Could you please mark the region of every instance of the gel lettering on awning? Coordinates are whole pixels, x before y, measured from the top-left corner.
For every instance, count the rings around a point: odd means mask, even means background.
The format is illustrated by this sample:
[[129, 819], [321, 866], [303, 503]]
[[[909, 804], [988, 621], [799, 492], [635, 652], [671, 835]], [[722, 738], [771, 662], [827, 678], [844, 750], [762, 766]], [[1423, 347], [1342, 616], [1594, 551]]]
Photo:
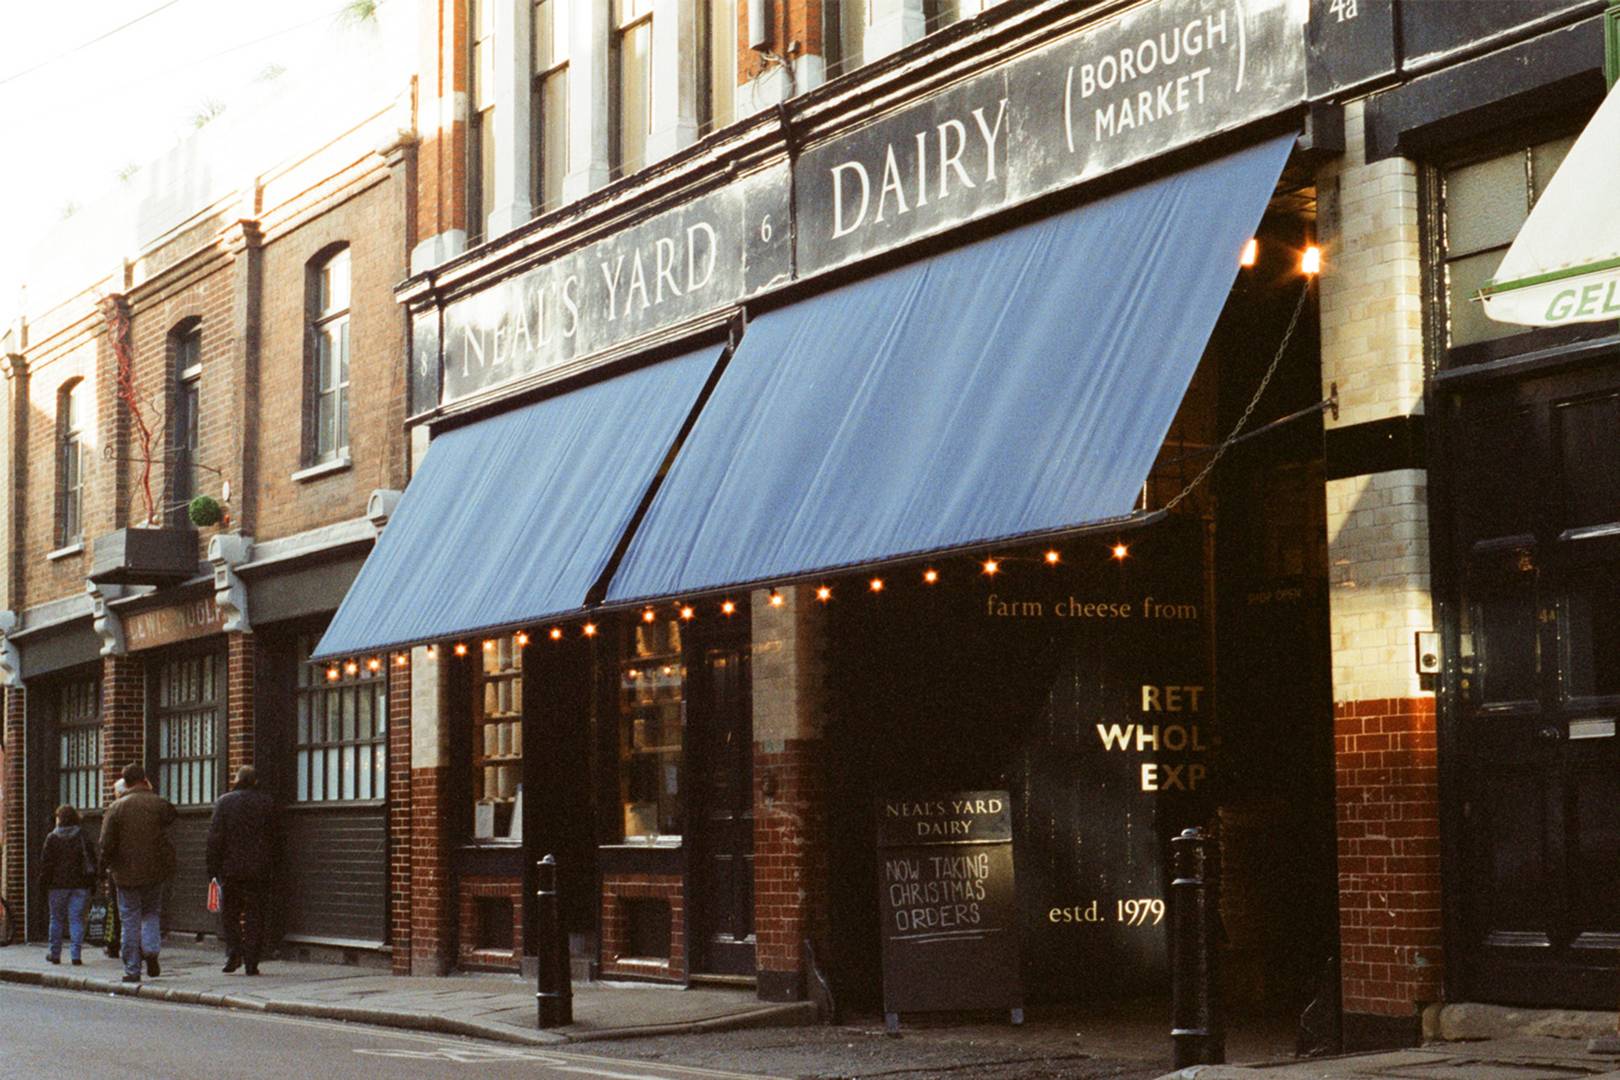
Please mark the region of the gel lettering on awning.
[[368, 652], [515, 625], [580, 608], [607, 565], [713, 370], [720, 352], [714, 346], [455, 429], [436, 437], [316, 650], [319, 657]]
[[750, 326], [653, 501], [608, 588], [608, 601], [628, 601], [782, 578], [1088, 523], [1130, 513], [1238, 272], [1239, 251], [1257, 227], [1294, 141], [1289, 135], [1066, 212], [759, 316]]
[[1528, 216], [1493, 277], [1481, 290], [1486, 315], [1498, 321], [1535, 326], [1549, 326], [1620, 319], [1620, 201], [1615, 198], [1616, 185], [1620, 182], [1620, 94], [1613, 89], [1573, 146]]

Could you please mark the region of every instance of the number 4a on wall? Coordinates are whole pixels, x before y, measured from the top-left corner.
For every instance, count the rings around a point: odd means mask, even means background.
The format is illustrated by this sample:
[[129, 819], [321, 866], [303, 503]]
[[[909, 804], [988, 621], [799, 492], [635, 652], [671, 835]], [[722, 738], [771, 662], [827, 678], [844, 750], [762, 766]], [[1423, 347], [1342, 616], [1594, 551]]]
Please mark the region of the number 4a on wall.
[[1337, 22], [1344, 22], [1356, 18], [1358, 14], [1358, 0], [1331, 0], [1329, 10]]

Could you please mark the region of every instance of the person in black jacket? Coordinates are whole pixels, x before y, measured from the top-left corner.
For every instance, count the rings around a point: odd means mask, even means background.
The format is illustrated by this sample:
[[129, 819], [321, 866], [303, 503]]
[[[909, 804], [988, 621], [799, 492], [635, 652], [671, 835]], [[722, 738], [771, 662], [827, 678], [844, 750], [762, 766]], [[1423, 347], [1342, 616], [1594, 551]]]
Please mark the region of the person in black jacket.
[[41, 859], [40, 884], [47, 894], [49, 914], [48, 962], [60, 964], [64, 930], [69, 934], [71, 963], [80, 966], [82, 946], [85, 934], [85, 912], [96, 878], [97, 856], [94, 845], [84, 833], [79, 812], [73, 806], [64, 804], [55, 810], [57, 826], [46, 838]]
[[216, 801], [207, 842], [207, 870], [211, 877], [222, 882], [221, 927], [228, 954], [223, 971], [229, 974], [245, 964], [246, 975], [258, 975], [263, 939], [265, 895], [274, 870], [274, 802], [269, 795], [258, 790], [256, 772], [252, 766], [243, 766], [236, 774], [234, 789]]

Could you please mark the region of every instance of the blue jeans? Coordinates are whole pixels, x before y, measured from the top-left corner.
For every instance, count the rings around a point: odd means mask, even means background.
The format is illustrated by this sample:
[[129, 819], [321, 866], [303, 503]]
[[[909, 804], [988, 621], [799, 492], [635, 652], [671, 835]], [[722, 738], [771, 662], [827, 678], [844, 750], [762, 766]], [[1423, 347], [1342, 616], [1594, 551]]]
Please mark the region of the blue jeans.
[[126, 975], [140, 976], [143, 956], [158, 957], [161, 946], [161, 909], [164, 886], [162, 882], [141, 886], [117, 888], [117, 899], [122, 927], [122, 960]]
[[70, 958], [76, 961], [81, 958], [81, 950], [85, 934], [85, 916], [90, 890], [86, 888], [57, 888], [48, 890], [49, 924], [49, 957], [54, 960], [60, 959], [65, 923], [71, 940]]

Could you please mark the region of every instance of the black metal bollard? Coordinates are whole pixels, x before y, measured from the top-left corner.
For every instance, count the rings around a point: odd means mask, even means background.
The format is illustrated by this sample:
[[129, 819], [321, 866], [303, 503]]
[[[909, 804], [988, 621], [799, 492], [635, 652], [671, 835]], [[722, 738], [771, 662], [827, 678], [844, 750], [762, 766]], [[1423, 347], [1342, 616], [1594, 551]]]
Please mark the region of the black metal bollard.
[[1225, 1043], [1216, 984], [1217, 956], [1215, 939], [1216, 900], [1208, 837], [1200, 829], [1190, 828], [1171, 841], [1173, 876], [1171, 887], [1172, 939], [1172, 1021], [1173, 1069], [1190, 1065], [1225, 1063]]
[[537, 863], [536, 945], [537, 959], [537, 994], [538, 1024], [542, 1029], [572, 1024], [572, 998], [567, 941], [561, 929], [556, 861], [552, 855], [548, 855]]

